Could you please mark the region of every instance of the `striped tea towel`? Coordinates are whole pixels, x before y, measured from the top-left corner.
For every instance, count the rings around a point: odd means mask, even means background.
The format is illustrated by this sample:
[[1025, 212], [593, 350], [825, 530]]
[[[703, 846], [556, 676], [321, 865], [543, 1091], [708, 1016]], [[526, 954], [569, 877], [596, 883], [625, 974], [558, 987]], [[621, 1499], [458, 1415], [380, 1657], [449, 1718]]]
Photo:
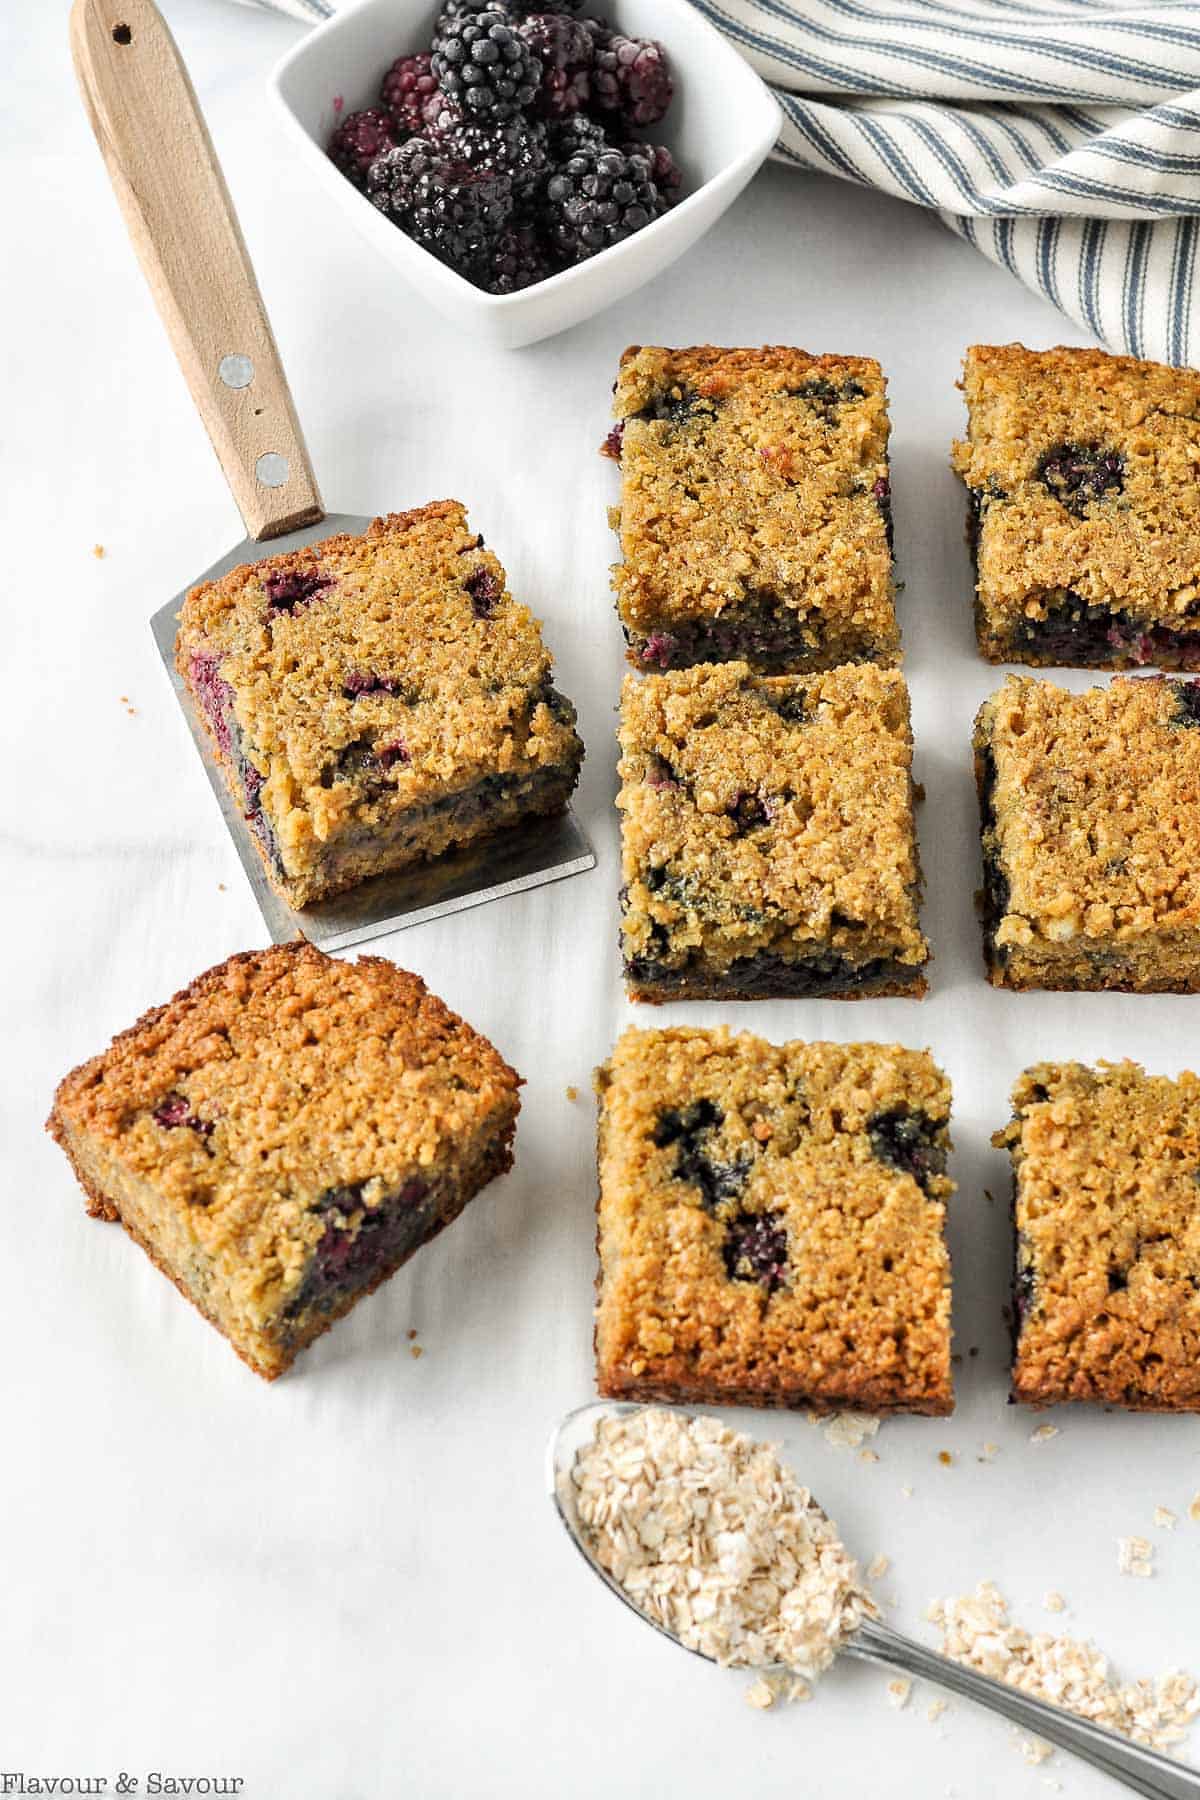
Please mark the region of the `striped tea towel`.
[[[1194, 284], [1200, 205], [1200, 0], [1135, 4], [1122, 0], [692, 0], [770, 84], [784, 110], [785, 126], [774, 155], [783, 162], [871, 186], [937, 211], [945, 223], [1113, 348], [1171, 363], [1190, 363], [1200, 343]], [[313, 22], [333, 13], [337, 0], [248, 0]]]

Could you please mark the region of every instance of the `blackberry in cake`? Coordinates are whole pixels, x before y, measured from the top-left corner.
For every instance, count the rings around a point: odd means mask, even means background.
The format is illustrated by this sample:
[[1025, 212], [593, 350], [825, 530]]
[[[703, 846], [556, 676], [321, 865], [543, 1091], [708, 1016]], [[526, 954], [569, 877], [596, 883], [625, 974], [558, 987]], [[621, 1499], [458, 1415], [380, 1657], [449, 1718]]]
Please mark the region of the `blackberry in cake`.
[[1110, 685], [1075, 694], [1036, 678], [1011, 676], [979, 710], [973, 739], [982, 829], [984, 954], [991, 983], [1016, 989], [1115, 990], [1146, 992], [1200, 992], [1200, 683], [1163, 677], [1117, 677]]
[[1013, 1092], [1013, 1119], [992, 1141], [1009, 1152], [1013, 1164], [1015, 1241], [1013, 1398], [1035, 1405], [1084, 1400], [1138, 1410], [1200, 1411], [1200, 1081], [1189, 1071], [1176, 1080], [1148, 1074], [1128, 1061], [1091, 1068], [1075, 1063], [1035, 1065], [1021, 1073]]
[[471, 529], [457, 500], [377, 519], [362, 537], [343, 535], [239, 569], [191, 591], [181, 612], [176, 662], [213, 739], [232, 792], [246, 816], [273, 888], [294, 907], [309, 906], [374, 876], [398, 871], [532, 818], [562, 812], [577, 781], [582, 754], [573, 708], [552, 685], [552, 666], [537, 620], [509, 594], [502, 565]]
[[950, 1358], [950, 1273], [944, 1233], [946, 1205], [954, 1186], [946, 1173], [951, 1088], [927, 1053], [877, 1044], [771, 1043], [726, 1028], [626, 1031], [596, 1078], [599, 1106], [598, 1296], [595, 1339], [598, 1388], [601, 1396], [641, 1401], [947, 1413], [954, 1408]]
[[68, 1156], [95, 1218], [117, 1221], [257, 1373], [273, 1380], [297, 1354], [459, 1215], [474, 1194], [510, 1167], [520, 1080], [491, 1044], [428, 992], [422, 980], [379, 958], [335, 961], [304, 942], [231, 957], [116, 1038], [108, 1049], [72, 1072], [58, 1087], [48, 1128]]
[[621, 699], [622, 946], [628, 991], [636, 1000], [858, 997], [925, 993], [928, 947], [919, 924], [920, 871], [915, 833], [908, 693], [900, 672], [855, 665], [808, 676], [756, 677], [744, 663], [730, 662], [625, 679]]
[[795, 348], [723, 349], [708, 346], [685, 349], [631, 347], [622, 356], [613, 409], [618, 421], [604, 448], [621, 466], [621, 502], [613, 517], [624, 561], [613, 572], [619, 614], [634, 666], [656, 670], [737, 658], [766, 673], [830, 668], [848, 662], [897, 663], [900, 649], [892, 574], [886, 382], [878, 363], [868, 358], [813, 356]]
[[1087, 349], [1032, 351], [1015, 344], [969, 348], [962, 385], [968, 408], [968, 439], [955, 445], [953, 464], [969, 489], [968, 535], [976, 568], [976, 626], [980, 652], [991, 661], [1117, 669], [1147, 665], [1183, 671], [1200, 666], [1200, 373]]

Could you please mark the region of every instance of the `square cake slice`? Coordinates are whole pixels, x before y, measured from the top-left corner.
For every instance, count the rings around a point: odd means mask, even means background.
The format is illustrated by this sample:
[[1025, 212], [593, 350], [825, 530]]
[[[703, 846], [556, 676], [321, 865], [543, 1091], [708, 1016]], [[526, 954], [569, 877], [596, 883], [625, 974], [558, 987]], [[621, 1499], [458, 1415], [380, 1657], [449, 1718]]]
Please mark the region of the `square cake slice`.
[[954, 465], [969, 489], [968, 535], [976, 566], [976, 626], [980, 651], [989, 661], [1113, 668], [1149, 665], [1190, 671], [1200, 663], [1200, 373], [1082, 348], [1034, 351], [1014, 345], [970, 347], [966, 355], [963, 386], [969, 415], [968, 440], [955, 445]]
[[978, 712], [973, 739], [982, 824], [984, 953], [990, 982], [1015, 989], [1118, 990], [1147, 993], [1200, 991], [1200, 683], [1155, 677], [1118, 677], [1108, 686], [1073, 694], [1045, 680], [1011, 675]]
[[622, 946], [629, 994], [639, 1000], [922, 995], [929, 951], [919, 923], [920, 875], [914, 820], [908, 692], [901, 673], [858, 665], [806, 676], [757, 677], [743, 663], [731, 662], [625, 679], [621, 702]]
[[181, 612], [176, 664], [204, 718], [238, 805], [244, 811], [273, 887], [292, 907], [307, 907], [376, 875], [398, 871], [538, 815], [561, 813], [577, 780], [582, 754], [573, 708], [552, 685], [552, 666], [537, 620], [509, 594], [502, 565], [469, 528], [462, 505], [448, 500], [375, 521], [363, 536], [338, 535], [301, 550], [244, 566], [191, 591]]
[[1036, 1065], [1024, 1071], [1013, 1088], [1013, 1119], [992, 1141], [1013, 1159], [1015, 1238], [1013, 1399], [1038, 1405], [1085, 1400], [1137, 1410], [1200, 1412], [1200, 1080], [1189, 1071], [1172, 1081], [1127, 1061], [1090, 1068], [1077, 1063]]
[[952, 1410], [950, 1273], [945, 1235], [950, 1087], [927, 1053], [877, 1044], [773, 1043], [722, 1029], [627, 1030], [597, 1077], [599, 1104], [598, 1300], [595, 1341], [599, 1393], [607, 1398], [946, 1414]]
[[871, 358], [812, 355], [796, 348], [724, 349], [708, 346], [680, 349], [631, 347], [622, 358], [613, 407], [619, 421], [604, 446], [621, 467], [621, 502], [614, 518], [624, 560], [613, 572], [619, 613], [634, 666], [660, 670], [709, 661], [741, 658], [762, 672], [823, 669], [854, 660], [894, 665], [900, 658], [894, 601], [886, 382], [878, 363]]
[[143, 1019], [60, 1083], [48, 1127], [72, 1163], [94, 1217], [116, 1220], [257, 1373], [272, 1380], [312, 1341], [454, 1219], [480, 1189], [511, 1166], [520, 1079], [491, 1045], [427, 991], [421, 979], [375, 957], [348, 964], [297, 943], [231, 957]]

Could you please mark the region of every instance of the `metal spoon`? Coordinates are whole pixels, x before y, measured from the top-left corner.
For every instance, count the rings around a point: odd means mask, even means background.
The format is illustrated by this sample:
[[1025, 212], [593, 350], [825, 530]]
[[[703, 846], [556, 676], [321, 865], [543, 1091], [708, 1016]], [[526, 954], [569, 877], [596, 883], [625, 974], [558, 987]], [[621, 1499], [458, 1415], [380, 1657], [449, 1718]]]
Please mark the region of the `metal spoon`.
[[[843, 1647], [843, 1653], [934, 1682], [949, 1691], [975, 1701], [1028, 1732], [1074, 1754], [1149, 1800], [1200, 1800], [1200, 1773], [1072, 1714], [960, 1664], [872, 1620], [864, 1622]], [[642, 1410], [634, 1404], [600, 1402], [570, 1411], [551, 1436], [546, 1455], [546, 1482], [549, 1495], [568, 1534], [592, 1571], [637, 1617], [689, 1652], [711, 1661], [640, 1610], [589, 1549], [571, 1499], [570, 1484], [559, 1481], [573, 1469], [578, 1451], [592, 1438], [599, 1419]], [[785, 1672], [777, 1665], [754, 1673], [776, 1674]]]

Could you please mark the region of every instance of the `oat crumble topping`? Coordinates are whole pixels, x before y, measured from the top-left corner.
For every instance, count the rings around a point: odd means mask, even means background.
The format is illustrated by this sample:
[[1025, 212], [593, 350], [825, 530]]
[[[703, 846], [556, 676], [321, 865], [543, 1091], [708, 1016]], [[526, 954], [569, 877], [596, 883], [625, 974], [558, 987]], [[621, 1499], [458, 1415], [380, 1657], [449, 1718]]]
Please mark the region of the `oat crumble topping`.
[[[572, 1471], [559, 1477], [564, 1507], [575, 1510], [586, 1545], [644, 1615], [692, 1648], [724, 1665], [760, 1669], [780, 1665], [807, 1681], [817, 1678], [864, 1619], [877, 1611], [832, 1523], [778, 1458], [775, 1447], [754, 1441], [710, 1417], [689, 1418], [658, 1407], [600, 1420], [593, 1440], [580, 1451]], [[760, 1680], [747, 1696], [753, 1706], [769, 1706]]]
[[1170, 1508], [1160, 1505], [1155, 1508], [1153, 1519], [1155, 1526], [1167, 1530], [1173, 1530], [1177, 1522], [1177, 1516]]
[[1153, 1574], [1154, 1546], [1145, 1537], [1131, 1536], [1117, 1539], [1118, 1567], [1121, 1574], [1141, 1578], [1150, 1578]]

